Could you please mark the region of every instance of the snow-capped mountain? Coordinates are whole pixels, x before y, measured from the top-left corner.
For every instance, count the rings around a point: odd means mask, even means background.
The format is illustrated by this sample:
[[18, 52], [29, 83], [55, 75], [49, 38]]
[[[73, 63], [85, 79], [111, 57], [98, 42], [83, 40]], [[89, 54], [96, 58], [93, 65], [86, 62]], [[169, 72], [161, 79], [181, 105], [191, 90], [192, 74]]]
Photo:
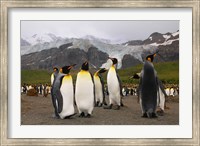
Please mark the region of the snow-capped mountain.
[[[90, 60], [92, 68], [99, 67], [105, 67], [108, 56], [117, 58], [119, 63], [118, 64], [118, 68], [125, 68], [130, 66], [136, 64], [143, 62], [144, 55], [151, 52], [155, 52], [158, 48], [160, 53], [164, 55], [167, 59], [165, 60], [172, 60], [178, 56], [179, 52], [179, 31], [174, 33], [170, 33], [162, 34], [156, 32], [152, 34], [145, 40], [130, 41], [125, 43], [119, 44], [112, 44], [110, 40], [103, 39], [92, 36], [86, 36], [82, 38], [67, 38], [57, 37], [56, 35], [49, 33], [42, 35], [36, 34], [29, 38], [28, 39], [22, 38], [25, 41], [30, 45], [21, 45], [22, 63], [22, 67], [27, 68], [33, 68], [38, 66], [40, 68], [49, 68], [56, 64], [60, 64], [64, 60], [69, 62], [70, 57], [75, 63], [78, 59], [80, 63], [84, 60]], [[49, 65], [41, 65], [41, 62], [47, 64]], [[71, 54], [72, 51], [75, 54]], [[71, 56], [75, 56], [72, 59]], [[29, 60], [28, 58], [34, 58]], [[171, 54], [169, 53], [171, 50]]]
[[28, 42], [32, 45], [32, 46], [37, 44], [41, 44], [53, 42], [63, 39], [62, 37], [59, 37], [51, 33], [45, 33], [43, 34], [35, 34], [30, 37], [26, 38], [23, 38]]
[[179, 39], [179, 31], [176, 32], [172, 33], [170, 33], [162, 34], [157, 32], [153, 33], [145, 40], [135, 40], [129, 41], [125, 43], [123, 44], [127, 46], [143, 45], [149, 45], [156, 46], [165, 45], [169, 45], [174, 41], [178, 41]]

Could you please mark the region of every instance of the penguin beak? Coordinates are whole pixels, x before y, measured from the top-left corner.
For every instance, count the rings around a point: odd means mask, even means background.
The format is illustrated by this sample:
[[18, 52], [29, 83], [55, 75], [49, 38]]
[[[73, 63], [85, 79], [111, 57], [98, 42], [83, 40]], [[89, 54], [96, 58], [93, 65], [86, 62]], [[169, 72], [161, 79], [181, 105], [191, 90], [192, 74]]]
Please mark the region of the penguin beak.
[[77, 64], [74, 64], [69, 67], [68, 68], [69, 70], [75, 66]]
[[107, 59], [109, 59], [113, 60], [114, 59], [110, 57]]
[[99, 73], [103, 73], [107, 71], [105, 68], [103, 68], [98, 71]]
[[87, 61], [83, 64], [87, 65], [88, 63], [88, 61]]
[[62, 74], [63, 71], [61, 67], [60, 71]]
[[155, 54], [159, 55], [162, 60], [165, 61], [165, 60], [162, 55], [161, 56], [158, 52]]

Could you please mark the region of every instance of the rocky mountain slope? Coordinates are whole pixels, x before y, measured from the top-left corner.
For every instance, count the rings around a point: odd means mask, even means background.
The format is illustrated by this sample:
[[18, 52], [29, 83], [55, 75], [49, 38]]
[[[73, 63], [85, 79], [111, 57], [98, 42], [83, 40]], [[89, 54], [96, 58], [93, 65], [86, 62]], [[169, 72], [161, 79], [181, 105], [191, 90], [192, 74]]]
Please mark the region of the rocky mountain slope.
[[61, 66], [69, 64], [81, 64], [87, 59], [90, 63], [91, 67], [96, 68], [102, 67], [106, 65], [106, 62], [109, 56], [111, 57], [115, 57], [119, 60], [118, 68], [126, 68], [143, 62], [144, 57], [148, 54], [159, 50], [159, 54], [163, 57], [156, 57], [155, 61], [173, 61], [179, 59], [179, 31], [174, 33], [170, 33], [162, 34], [156, 32], [152, 34], [145, 40], [134, 40], [121, 44], [113, 44], [108, 40], [97, 38], [93, 36], [86, 36], [82, 38], [64, 38], [58, 37], [53, 34], [38, 35], [36, 34], [29, 38], [21, 38], [21, 65], [22, 69], [52, 69], [52, 67], [56, 65]]

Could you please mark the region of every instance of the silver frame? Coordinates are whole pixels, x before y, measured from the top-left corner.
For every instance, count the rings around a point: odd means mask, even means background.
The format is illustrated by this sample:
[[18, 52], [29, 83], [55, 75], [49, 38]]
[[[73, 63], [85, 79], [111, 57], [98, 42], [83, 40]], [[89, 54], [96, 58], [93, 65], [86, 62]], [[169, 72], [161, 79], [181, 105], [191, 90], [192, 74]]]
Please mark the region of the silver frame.
[[[0, 103], [1, 115], [0, 124], [1, 122], [0, 131], [1, 131], [0, 136], [1, 141], [0, 142], [1, 145], [200, 145], [199, 140], [200, 139], [199, 132], [200, 129], [199, 124], [200, 119], [199, 118], [200, 113], [199, 105], [200, 101], [199, 96], [200, 91], [199, 84], [199, 72], [200, 62], [199, 58], [200, 54], [200, 33], [199, 29], [200, 25], [200, 1], [198, 0], [159, 0], [154, 1], [118, 0], [107, 1], [103, 0], [87, 0], [83, 1], [79, 0], [56, 1], [44, 0], [36, 1], [26, 0], [15, 0], [9, 1], [5, 0], [1, 0], [1, 33], [0, 64], [1, 62], [0, 69]], [[31, 8], [35, 7], [46, 8], [70, 8], [85, 7], [89, 8], [96, 7], [94, 8], [100, 7], [113, 8], [111, 7], [124, 8], [192, 8], [193, 24], [193, 28], [192, 33], [193, 38], [192, 55], [193, 53], [192, 61], [192, 65], [193, 85], [192, 90], [193, 106], [193, 137], [190, 139], [11, 139], [7, 138], [8, 130], [8, 112], [7, 114], [8, 106], [8, 77], [7, 73], [8, 69], [8, 11], [9, 8], [20, 8], [18, 7], [25, 8], [23, 7]]]

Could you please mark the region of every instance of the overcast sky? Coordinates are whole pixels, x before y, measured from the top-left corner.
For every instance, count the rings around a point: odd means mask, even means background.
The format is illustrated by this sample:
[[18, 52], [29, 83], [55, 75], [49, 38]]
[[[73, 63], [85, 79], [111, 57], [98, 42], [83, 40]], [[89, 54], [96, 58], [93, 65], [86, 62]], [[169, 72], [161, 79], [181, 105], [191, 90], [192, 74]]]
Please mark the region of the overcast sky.
[[164, 33], [171, 32], [175, 32], [180, 29], [179, 28], [179, 21], [21, 21], [21, 36], [24, 38], [30, 37], [34, 35], [35, 34], [52, 33], [58, 36], [71, 38], [72, 37], [77, 37], [77, 38], [86, 36], [87, 35], [92, 35], [96, 37], [101, 38], [108, 39], [114, 41], [119, 41], [119, 40], [123, 42], [130, 40], [143, 40], [147, 38], [154, 32]]

